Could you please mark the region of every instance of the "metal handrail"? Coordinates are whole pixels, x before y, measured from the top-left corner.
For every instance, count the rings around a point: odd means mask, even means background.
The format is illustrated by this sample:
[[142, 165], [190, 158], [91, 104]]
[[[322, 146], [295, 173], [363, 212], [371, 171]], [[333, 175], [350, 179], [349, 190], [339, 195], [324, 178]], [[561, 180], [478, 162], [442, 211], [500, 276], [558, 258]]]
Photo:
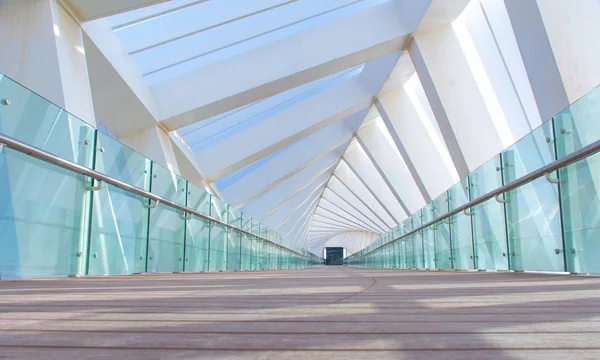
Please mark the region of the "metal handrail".
[[600, 139], [562, 158], [544, 166], [516, 180], [509, 184], [496, 189], [481, 196], [421, 226], [416, 228], [409, 232], [391, 240], [363, 254], [356, 256], [364, 256], [372, 253], [377, 250], [394, 242], [400, 240], [439, 222], [458, 214], [497, 196], [501, 195], [533, 181], [543, 176], [551, 183], [558, 183], [558, 180], [549, 178], [550, 173], [590, 156], [600, 152]]
[[222, 221], [152, 193], [123, 182], [96, 171], [57, 156], [31, 145], [26, 144], [7, 135], [0, 133], [0, 144], [17, 151], [46, 162], [71, 171], [94, 179], [100, 183], [98, 187], [103, 183], [109, 184], [124, 190], [154, 201], [154, 205], [149, 205], [148, 208], [155, 208], [160, 203], [182, 211], [188, 214], [192, 214], [198, 217], [220, 225], [254, 237], [270, 243], [278, 247], [286, 250], [305, 258], [311, 258], [301, 253], [265, 238], [254, 234], [248, 231]]

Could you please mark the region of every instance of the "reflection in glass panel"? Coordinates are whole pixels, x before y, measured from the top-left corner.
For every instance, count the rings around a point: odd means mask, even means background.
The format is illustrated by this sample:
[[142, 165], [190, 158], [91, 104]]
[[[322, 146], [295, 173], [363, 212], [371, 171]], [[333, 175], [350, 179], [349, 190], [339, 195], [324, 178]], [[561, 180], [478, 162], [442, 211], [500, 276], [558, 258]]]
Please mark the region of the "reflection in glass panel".
[[[473, 234], [475, 245], [475, 252], [476, 268], [481, 269], [493, 270], [497, 269], [508, 270], [508, 257], [504, 205], [493, 198], [471, 209], [472, 215]], [[471, 183], [471, 197], [475, 199], [488, 193], [502, 186], [502, 177], [501, 160], [500, 156], [496, 156], [474, 171], [469, 176]]]
[[[194, 216], [190, 220], [186, 221], [185, 258], [185, 272], [199, 272], [208, 271], [208, 261], [210, 240], [209, 235], [210, 228], [207, 220]], [[201, 213], [208, 215], [210, 214], [210, 201], [211, 195], [193, 184], [188, 183], [188, 191], [187, 206]]]
[[[452, 254], [453, 264], [455, 269], [474, 269], [473, 250], [471, 220], [471, 216], [461, 213], [454, 216], [450, 219], [450, 224], [452, 244]], [[470, 201], [469, 192], [469, 182], [467, 177], [449, 189], [448, 193], [449, 209], [453, 210], [469, 202]]]
[[145, 272], [148, 237], [148, 216], [147, 199], [106, 184], [100, 191], [94, 193], [90, 247], [90, 254], [88, 271], [90, 275], [128, 274]]
[[89, 194], [86, 190], [89, 185], [88, 179], [5, 147], [0, 154], [0, 218], [0, 272], [3, 279], [18, 279], [22, 278], [85, 275], [84, 257], [77, 255], [86, 253], [87, 231], [82, 225], [87, 218]]
[[[227, 248], [228, 234], [226, 228], [217, 224], [213, 224], [210, 229], [210, 246], [209, 267], [209, 271], [224, 271], [227, 267]], [[215, 197], [211, 197], [211, 217], [224, 222], [227, 222], [228, 215], [227, 210], [227, 204], [221, 200]]]
[[[435, 229], [430, 227], [423, 230], [422, 233], [423, 244], [424, 262], [424, 268], [429, 269], [436, 269], [435, 259], [436, 255], [435, 240]], [[433, 220], [433, 208], [434, 204], [430, 203], [421, 211], [422, 219], [422, 223], [425, 224]]]
[[[242, 237], [240, 232], [233, 230], [229, 231], [228, 245], [228, 249], [227, 270], [239, 270], [241, 262], [241, 241]], [[237, 227], [240, 228], [242, 227], [242, 214], [239, 210], [232, 206], [228, 204], [228, 223]]]
[[[436, 223], [433, 228], [435, 232], [436, 268], [441, 269], [452, 269], [453, 265], [451, 248], [451, 241], [449, 224], [444, 221]], [[433, 216], [436, 218], [448, 212], [448, 205], [447, 192], [445, 192], [433, 201]]]
[[183, 271], [185, 225], [184, 214], [180, 211], [159, 203], [157, 207], [150, 210], [150, 216], [149, 237], [147, 269], [148, 272], [179, 272]]
[[[561, 223], [557, 185], [549, 183], [545, 178], [540, 178], [532, 182], [506, 194], [506, 213], [508, 228], [509, 248], [511, 269], [517, 270], [564, 271], [563, 250], [561, 231]], [[502, 154], [504, 183], [507, 184], [554, 160], [554, 138], [552, 128], [552, 122], [547, 122], [506, 150]]]
[[[600, 264], [598, 260], [600, 256], [600, 159], [599, 155], [594, 155], [560, 170], [560, 188], [564, 234], [566, 249], [565, 255], [567, 263], [567, 270], [571, 272], [586, 273], [600, 273]], [[558, 158], [561, 158], [590, 144], [600, 139], [600, 123], [597, 119], [600, 115], [600, 89], [596, 88], [575, 103], [556, 117], [555, 129]]]
[[[140, 273], [145, 271], [148, 227], [148, 216], [147, 199], [136, 196], [128, 192], [112, 186], [105, 186], [99, 191], [94, 193], [92, 219], [92, 227], [90, 244], [89, 273], [95, 275]], [[148, 191], [150, 186], [150, 161], [138, 153], [102, 133], [97, 132], [97, 150], [95, 164], [95, 170], [126, 183]]]

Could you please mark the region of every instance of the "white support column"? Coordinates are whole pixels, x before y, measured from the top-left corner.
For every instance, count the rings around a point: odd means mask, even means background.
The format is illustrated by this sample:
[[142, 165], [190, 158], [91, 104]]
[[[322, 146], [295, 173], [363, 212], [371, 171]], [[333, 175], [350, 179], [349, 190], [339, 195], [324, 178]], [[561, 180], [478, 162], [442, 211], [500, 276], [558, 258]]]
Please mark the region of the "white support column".
[[0, 2], [0, 72], [28, 88], [91, 125], [95, 126], [95, 121], [81, 28], [65, 9], [54, 0], [29, 0], [31, 1]]
[[378, 98], [375, 98], [374, 104], [376, 107], [386, 128], [409, 171], [422, 196], [426, 203], [430, 203], [432, 200], [422, 180], [413, 163], [412, 158], [408, 154], [403, 144], [400, 140], [384, 107]]
[[[546, 121], [569, 105], [569, 101], [546, 29], [537, 1], [505, 0], [505, 4], [520, 51], [527, 74], [538, 108], [542, 121]], [[565, 24], [552, 24], [552, 26], [560, 27], [563, 32]], [[564, 5], [571, 5], [580, 1], [574, 1]]]
[[180, 170], [172, 143], [167, 133], [157, 126], [153, 126], [138, 131], [127, 134], [123, 134], [119, 136], [119, 140], [126, 145], [134, 149], [150, 159], [165, 167], [174, 173], [181, 175]]
[[[449, 149], [460, 175], [465, 175], [464, 163], [460, 159], [460, 149], [469, 168], [473, 170], [483, 164], [510, 144], [503, 144], [497, 129], [497, 125], [491, 115], [472, 68], [456, 33], [451, 25], [446, 25], [433, 31], [416, 36], [408, 48], [416, 70], [422, 83]], [[452, 135], [454, 135], [458, 146], [453, 142]]]
[[455, 132], [449, 120], [448, 115], [441, 100], [440, 96], [434, 84], [432, 77], [417, 43], [414, 40], [409, 46], [409, 53], [415, 69], [427, 97], [428, 101], [444, 140], [458, 174], [462, 178], [468, 175], [470, 171], [463, 153], [460, 146]]
[[572, 1], [550, 0], [538, 0], [537, 3], [562, 80], [570, 103], [574, 102], [600, 84], [600, 49], [597, 45], [598, 37], [600, 33], [600, 2], [583, 0]]
[[396, 137], [403, 146], [408, 157], [419, 174], [429, 194], [434, 198], [460, 180], [459, 176], [454, 163], [422, 88], [417, 75], [415, 73], [403, 87], [382, 95], [379, 99], [389, 117], [391, 124], [391, 128], [386, 124], [392, 138]]
[[[332, 125], [341, 121], [349, 121], [353, 123], [352, 119], [362, 121], [371, 102], [372, 94], [368, 93], [355, 77], [351, 77], [318, 94], [294, 105], [270, 117], [252, 125], [197, 152], [196, 157], [201, 164], [201, 169], [210, 182], [234, 172], [255, 161]], [[234, 148], [242, 148], [246, 151], [230, 151]]]

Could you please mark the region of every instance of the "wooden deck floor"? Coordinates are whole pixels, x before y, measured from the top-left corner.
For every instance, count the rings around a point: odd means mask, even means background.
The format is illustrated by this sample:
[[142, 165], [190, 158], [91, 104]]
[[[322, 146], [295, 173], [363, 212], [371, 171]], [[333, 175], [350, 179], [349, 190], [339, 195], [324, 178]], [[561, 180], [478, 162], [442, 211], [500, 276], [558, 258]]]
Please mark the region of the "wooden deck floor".
[[150, 275], [34, 281], [0, 282], [0, 359], [332, 359], [600, 359], [600, 278], [501, 273], [416, 272], [392, 270], [365, 270], [342, 267], [328, 267], [293, 271]]

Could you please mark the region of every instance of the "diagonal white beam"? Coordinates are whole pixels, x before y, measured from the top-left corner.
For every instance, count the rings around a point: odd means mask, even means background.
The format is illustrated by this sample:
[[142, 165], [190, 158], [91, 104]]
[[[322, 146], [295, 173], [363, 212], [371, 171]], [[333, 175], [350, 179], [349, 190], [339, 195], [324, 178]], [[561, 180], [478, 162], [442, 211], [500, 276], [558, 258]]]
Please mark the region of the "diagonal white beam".
[[311, 223], [315, 226], [323, 226], [328, 225], [334, 227], [346, 229], [355, 229], [355, 225], [350, 225], [339, 220], [333, 219], [328, 218], [320, 214], [315, 213], [311, 221]]
[[[298, 158], [291, 158], [299, 152], [295, 151], [290, 157], [282, 153], [282, 159], [274, 159], [273, 163], [262, 166], [256, 169], [245, 177], [239, 180], [236, 183], [247, 185], [246, 187], [242, 186], [231, 185], [221, 192], [228, 201], [234, 202], [233, 200], [238, 199], [242, 196], [246, 196], [257, 188], [257, 184], [258, 180], [267, 179], [272, 179], [274, 176], [273, 172], [269, 173], [267, 171], [279, 171], [273, 167], [280, 166], [294, 166], [294, 160], [297, 165]], [[242, 207], [269, 191], [318, 161], [323, 158], [332, 154], [338, 157], [348, 144], [348, 140], [344, 139], [342, 143], [333, 145], [292, 170], [269, 184], [252, 195], [242, 202], [236, 205], [236, 207]], [[311, 147], [307, 142], [306, 146], [299, 146], [298, 149], [289, 149], [304, 152], [310, 151], [305, 147]], [[312, 147], [317, 146], [320, 144], [316, 144]]]
[[[242, 168], [262, 158], [333, 124], [352, 116], [362, 120], [371, 102], [371, 96], [361, 85], [356, 77], [351, 77], [324, 91], [240, 131], [197, 152], [196, 157], [201, 167], [202, 172], [210, 182]], [[237, 148], [245, 151], [230, 151]]]
[[[297, 208], [303, 205], [305, 201], [306, 201], [316, 193], [319, 193], [323, 186], [325, 186], [328, 181], [328, 177], [323, 178], [319, 176], [319, 177], [313, 180], [301, 188], [291, 196], [283, 201], [283, 202], [268, 213], [264, 217], [261, 221], [266, 221], [277, 212], [278, 212], [286, 205], [290, 203], [292, 199], [305, 196], [304, 200], [295, 208], [290, 212], [288, 216], [282, 222], [282, 223], [297, 210]], [[308, 189], [310, 192], [306, 197], [304, 194]]]
[[[374, 215], [381, 223], [386, 225], [386, 226], [390, 227], [390, 225], [381, 218], [379, 214], [375, 211], [360, 197], [343, 181], [337, 176], [334, 174], [331, 176], [336, 179], [336, 181], [340, 183], [346, 190], [351, 193], [351, 195], [355, 198]], [[330, 187], [330, 191], [331, 190], [339, 196], [342, 197], [341, 195], [336, 192]], [[394, 218], [390, 216], [393, 221]]]
[[307, 186], [315, 182], [321, 183], [328, 180], [333, 168], [338, 160], [333, 154], [331, 156], [325, 157], [311, 165], [287, 180], [246, 205], [243, 209], [244, 212], [250, 213], [257, 217], [264, 218], [271, 214], [273, 209], [275, 209], [282, 204], [282, 202], [292, 197]]
[[377, 171], [379, 175], [384, 181], [389, 189], [408, 216], [411, 214], [409, 210], [397, 192], [395, 188], [391, 183], [387, 176], [383, 171], [375, 159], [370, 151], [366, 146], [360, 137], [357, 132], [355, 137], [358, 143], [365, 153], [370, 161]]
[[299, 230], [298, 225], [301, 224], [300, 228], [304, 227], [310, 221], [311, 215], [315, 210], [318, 205], [318, 200], [312, 203], [307, 209], [298, 219], [293, 225], [291, 229], [285, 234], [285, 237], [287, 237], [294, 232], [294, 230], [298, 231]]
[[286, 221], [279, 225], [277, 229], [278, 231], [287, 233], [293, 229], [298, 223], [300, 221], [315, 208], [319, 201], [321, 194], [317, 192], [309, 198], [309, 201], [306, 201], [297, 211], [293, 213], [291, 217], [288, 217]]
[[[410, 11], [401, 11], [395, 2], [390, 2], [371, 7], [349, 16], [335, 20], [281, 40], [199, 69], [155, 85], [153, 91], [160, 99], [171, 99], [163, 105], [161, 118], [167, 129], [174, 130], [201, 120], [245, 105], [315, 80], [404, 49], [410, 34], [415, 30], [416, 24], [414, 20], [420, 18], [430, 4], [426, 1], [422, 1]], [[295, 61], [273, 61], [284, 56]], [[247, 64], [252, 64], [252, 70], [248, 71]], [[197, 96], [186, 96], [192, 92]], [[408, 17], [412, 21], [405, 21]]]
[[413, 163], [397, 133], [383, 105], [377, 97], [374, 99], [374, 104], [382, 119], [384, 124], [394, 143], [397, 149], [408, 169], [426, 203], [430, 203], [432, 200], [424, 184]]
[[316, 222], [318, 218], [324, 220], [318, 220], [322, 222], [328, 221], [329, 222], [331, 221], [343, 224], [349, 228], [347, 229], [357, 229], [357, 227], [362, 230], [372, 232], [372, 231], [362, 226], [359, 226], [352, 222], [330, 211], [326, 211], [326, 210], [318, 206], [317, 210], [321, 210], [319, 213], [315, 212], [314, 218]]
[[[401, 223], [400, 222], [390, 211], [383, 203], [381, 200], [374, 192], [368, 184], [360, 175], [352, 165], [347, 159], [343, 158], [344, 162], [355, 176], [362, 184], [377, 202], [386, 212], [390, 217], [392, 219], [396, 220], [397, 223]], [[405, 211], [407, 215], [407, 217], [409, 213]]]
[[[334, 203], [335, 200], [340, 201], [348, 206], [359, 214], [365, 219], [368, 220], [369, 224], [373, 226], [377, 229], [384, 233], [389, 230], [389, 227], [385, 228], [372, 219], [366, 215], [346, 199], [338, 194], [329, 187], [325, 190], [323, 198], [330, 202]], [[334, 196], [328, 194], [328, 190], [332, 195]]]
[[265, 220], [271, 224], [277, 229], [287, 222], [291, 218], [296, 215], [298, 211], [302, 208], [302, 206], [308, 202], [316, 201], [315, 199], [320, 197], [323, 192], [323, 187], [328, 183], [325, 181], [307, 195], [305, 197], [304, 193], [299, 193], [294, 199], [289, 201], [275, 213]]
[[366, 225], [358, 221], [351, 219], [351, 215], [349, 218], [349, 216], [345, 214], [341, 214], [330, 209], [328, 209], [321, 205], [322, 201], [319, 204], [319, 209], [327, 214], [327, 216], [323, 215], [321, 216], [331, 218], [333, 215], [333, 218], [337, 217], [343, 219], [348, 222], [354, 225], [358, 228], [363, 229], [366, 231], [374, 232], [378, 232], [367, 225]]

